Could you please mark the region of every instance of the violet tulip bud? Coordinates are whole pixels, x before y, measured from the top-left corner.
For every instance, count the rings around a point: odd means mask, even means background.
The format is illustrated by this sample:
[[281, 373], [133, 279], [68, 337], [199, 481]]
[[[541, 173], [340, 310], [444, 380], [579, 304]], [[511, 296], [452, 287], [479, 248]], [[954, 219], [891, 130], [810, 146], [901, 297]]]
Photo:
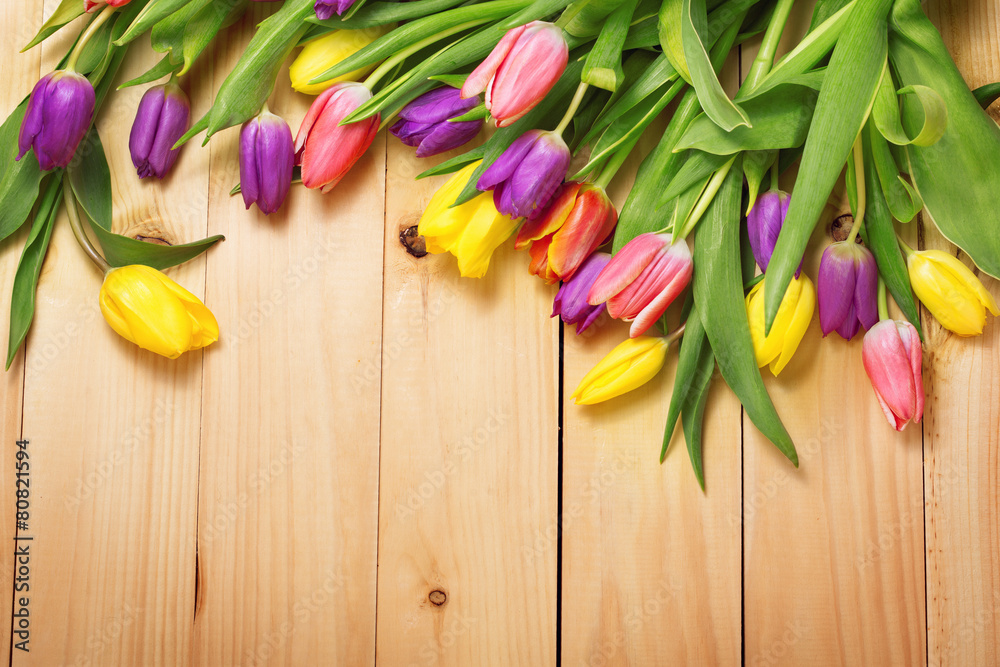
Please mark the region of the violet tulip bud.
[[177, 159], [180, 148], [172, 148], [188, 129], [190, 114], [190, 103], [188, 97], [178, 85], [172, 81], [166, 84], [151, 87], [140, 100], [129, 138], [129, 147], [132, 161], [140, 178], [152, 176], [161, 179], [167, 174]]
[[240, 180], [241, 192], [247, 210], [254, 202], [264, 214], [273, 213], [281, 207], [288, 193], [291, 184], [295, 155], [291, 131], [288, 124], [280, 117], [265, 110], [242, 126], [240, 137]]
[[868, 331], [879, 321], [877, 302], [878, 271], [873, 254], [866, 248], [851, 240], [832, 243], [824, 250], [817, 277], [818, 307], [821, 327], [824, 336], [835, 330], [846, 340], [851, 340], [862, 325]]
[[315, 0], [314, 10], [318, 19], [325, 20], [332, 18], [334, 14], [341, 16], [353, 6], [356, 0]]
[[[784, 191], [770, 190], [759, 197], [747, 216], [747, 223], [749, 239], [755, 260], [762, 272], [766, 272], [768, 265], [789, 207], [790, 195]], [[799, 277], [801, 270], [801, 263], [794, 276]]]
[[540, 102], [560, 78], [568, 63], [568, 48], [562, 29], [552, 23], [534, 21], [508, 31], [489, 55], [467, 78], [461, 90], [462, 98], [474, 97], [485, 90], [485, 104], [499, 127], [508, 126], [523, 116]]
[[372, 143], [379, 127], [380, 115], [376, 114], [363, 120], [345, 125], [340, 125], [340, 121], [371, 98], [371, 91], [361, 83], [345, 82], [330, 87], [315, 99], [300, 126], [294, 145], [297, 163], [301, 165], [303, 183], [307, 188], [318, 189], [325, 193], [332, 189], [347, 173]]
[[862, 352], [863, 362], [879, 403], [889, 423], [898, 431], [902, 431], [910, 421], [917, 423], [921, 421], [924, 405], [924, 395], [921, 371], [922, 363], [921, 341], [915, 329], [910, 323], [885, 319], [875, 324], [864, 337]]
[[607, 253], [595, 252], [583, 262], [571, 278], [562, 284], [554, 299], [552, 317], [560, 316], [563, 322], [571, 325], [576, 323], [576, 334], [581, 334], [603, 313], [606, 307], [604, 303], [594, 306], [588, 303], [587, 296], [597, 277], [611, 259], [611, 255]]
[[430, 91], [420, 96], [404, 107], [399, 113], [399, 120], [388, 130], [407, 146], [416, 147], [417, 158], [429, 157], [461, 146], [475, 137], [482, 126], [482, 120], [451, 122], [449, 120], [463, 115], [477, 106], [477, 101], [473, 99], [463, 100], [458, 89], [447, 86]]
[[88, 79], [74, 71], [60, 70], [49, 73], [41, 78], [32, 91], [21, 126], [18, 139], [19, 150], [16, 160], [20, 160], [30, 149], [34, 149], [40, 168], [44, 171], [67, 166], [92, 122], [96, 100], [94, 88]]
[[516, 139], [498, 159], [480, 176], [476, 188], [482, 191], [492, 190], [496, 208], [502, 213], [514, 218], [521, 217], [534, 219], [543, 213], [566, 176], [566, 172], [571, 160], [571, 155], [568, 147], [560, 135], [550, 131], [530, 130]]

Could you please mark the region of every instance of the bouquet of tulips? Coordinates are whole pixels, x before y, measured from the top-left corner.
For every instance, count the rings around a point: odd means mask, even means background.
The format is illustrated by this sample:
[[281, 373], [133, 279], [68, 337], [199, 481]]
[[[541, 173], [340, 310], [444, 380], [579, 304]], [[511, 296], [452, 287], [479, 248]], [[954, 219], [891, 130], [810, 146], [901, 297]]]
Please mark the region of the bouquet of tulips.
[[[205, 115], [192, 123], [182, 80], [213, 38], [246, 11], [248, 0], [64, 0], [29, 46], [33, 46], [86, 12], [93, 12], [58, 70], [45, 76], [0, 129], [0, 230], [4, 238], [31, 219], [31, 229], [14, 282], [8, 365], [30, 326], [37, 279], [59, 205], [65, 204], [79, 243], [105, 274], [100, 310], [117, 333], [147, 349], [171, 358], [219, 339], [218, 325], [208, 308], [158, 270], [186, 261], [216, 243], [218, 236], [170, 248], [121, 237], [111, 231], [110, 176], [93, 120], [131, 43], [145, 32], [163, 59], [148, 72], [118, 87], [153, 83], [138, 105], [129, 143], [139, 178], [163, 178], [188, 140], [240, 125], [240, 184], [232, 192], [267, 215], [281, 208], [294, 182], [328, 194], [385, 128], [422, 158], [453, 152], [420, 176], [452, 174], [431, 200], [417, 226], [429, 252], [453, 254], [463, 277], [484, 276], [494, 250], [510, 238], [529, 254], [529, 272], [555, 286], [553, 314], [583, 333], [601, 314], [631, 322], [629, 337], [582, 379], [572, 396], [581, 405], [621, 396], [656, 376], [675, 342], [679, 356], [661, 458], [680, 419], [692, 464], [703, 486], [700, 423], [716, 366], [758, 429], [797, 466], [796, 450], [764, 388], [760, 368], [777, 375], [788, 365], [817, 308], [823, 333], [851, 339], [865, 328], [862, 361], [890, 426], [898, 430], [922, 417], [921, 340], [917, 299], [948, 329], [962, 336], [978, 335], [998, 306], [970, 267], [949, 253], [911, 249], [895, 231], [922, 212], [986, 274], [1000, 277], [1000, 235], [990, 223], [1000, 182], [1000, 129], [984, 111], [1000, 94], [998, 84], [970, 92], [917, 0], [817, 0], [808, 34], [778, 60], [775, 55], [795, 0], [283, 0], [261, 24]], [[805, 248], [843, 172], [853, 214], [845, 232], [825, 249], [815, 282], [801, 268]], [[619, 211], [605, 191], [646, 130], [673, 103], [673, 111]], [[267, 104], [286, 59], [300, 48], [288, 72], [295, 91], [316, 97], [296, 134]], [[762, 43], [746, 77], [733, 99], [721, 87], [717, 73], [734, 47], [757, 35]], [[484, 142], [459, 152], [488, 122], [496, 127]], [[780, 189], [779, 178], [796, 164], [792, 195]], [[671, 331], [664, 313], [677, 302], [681, 324]], [[889, 319], [888, 293], [906, 319]]]

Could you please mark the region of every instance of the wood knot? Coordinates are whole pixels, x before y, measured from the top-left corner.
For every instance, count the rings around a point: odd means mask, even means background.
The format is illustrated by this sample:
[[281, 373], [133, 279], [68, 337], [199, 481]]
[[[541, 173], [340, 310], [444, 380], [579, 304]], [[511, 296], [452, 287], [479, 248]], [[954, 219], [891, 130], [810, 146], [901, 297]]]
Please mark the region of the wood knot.
[[423, 236], [419, 235], [417, 224], [412, 226], [402, 229], [399, 234], [400, 243], [404, 246], [409, 254], [417, 258], [423, 257], [427, 255], [425, 240]]
[[[829, 232], [834, 242], [841, 242], [847, 239], [854, 222], [853, 214], [847, 213], [837, 217], [831, 223]], [[860, 234], [856, 238], [856, 243], [861, 243]]]
[[434, 605], [439, 607], [445, 604], [447, 600], [447, 596], [445, 592], [441, 590], [437, 589], [430, 592], [428, 596], [429, 601]]
[[170, 246], [174, 245], [171, 234], [156, 223], [152, 221], [148, 221], [130, 225], [127, 229], [123, 230], [122, 235], [139, 241], [166, 246]]

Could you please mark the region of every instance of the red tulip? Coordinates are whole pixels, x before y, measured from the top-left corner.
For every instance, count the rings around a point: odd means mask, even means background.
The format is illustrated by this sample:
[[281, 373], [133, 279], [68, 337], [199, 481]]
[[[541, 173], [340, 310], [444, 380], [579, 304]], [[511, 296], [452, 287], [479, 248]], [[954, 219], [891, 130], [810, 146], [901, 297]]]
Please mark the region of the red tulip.
[[469, 98], [486, 90], [485, 104], [499, 127], [508, 126], [523, 116], [541, 101], [560, 78], [568, 62], [568, 47], [561, 28], [551, 23], [534, 21], [508, 31], [489, 55], [467, 78], [461, 90], [462, 98]]
[[371, 144], [378, 130], [380, 119], [380, 114], [346, 125], [340, 125], [340, 121], [371, 98], [371, 92], [362, 84], [350, 82], [334, 84], [316, 98], [301, 124], [295, 142], [296, 163], [301, 165], [302, 181], [306, 187], [314, 189], [319, 188], [325, 193], [332, 189], [346, 174]]
[[902, 431], [910, 420], [917, 423], [921, 420], [924, 404], [924, 395], [921, 371], [922, 359], [921, 341], [914, 327], [909, 323], [890, 320], [882, 320], [867, 332], [863, 341], [862, 356], [865, 369], [870, 379], [877, 398], [890, 424], [898, 431]]
[[550, 284], [569, 280], [583, 261], [599, 247], [613, 230], [617, 222], [617, 212], [603, 188], [590, 184], [572, 182], [565, 184], [542, 215], [533, 220], [528, 220], [521, 228], [516, 239], [515, 248], [520, 249], [530, 246], [529, 253], [531, 257], [530, 271]]
[[105, 5], [109, 5], [113, 7], [120, 7], [126, 5], [131, 0], [84, 0], [84, 10], [87, 12], [92, 12], [97, 8]]

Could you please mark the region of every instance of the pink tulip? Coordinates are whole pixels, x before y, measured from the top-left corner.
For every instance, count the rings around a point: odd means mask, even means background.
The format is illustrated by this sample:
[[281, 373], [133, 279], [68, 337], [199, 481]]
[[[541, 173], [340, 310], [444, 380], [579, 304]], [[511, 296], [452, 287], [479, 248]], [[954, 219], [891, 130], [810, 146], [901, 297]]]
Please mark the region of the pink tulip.
[[508, 31], [489, 55], [467, 78], [461, 90], [461, 98], [469, 98], [486, 90], [485, 104], [499, 127], [506, 127], [523, 116], [541, 101], [560, 78], [568, 62], [568, 48], [562, 29], [551, 23], [534, 21]]
[[84, 0], [84, 10], [89, 13], [94, 11], [96, 8], [106, 6], [104, 5], [109, 5], [113, 7], [120, 7], [126, 5], [131, 0]]
[[371, 92], [362, 84], [350, 82], [334, 84], [316, 98], [301, 124], [295, 142], [296, 163], [301, 165], [302, 181], [306, 187], [314, 189], [319, 188], [325, 193], [332, 189], [347, 173], [372, 143], [379, 127], [380, 114], [356, 122], [341, 126], [340, 121], [371, 98]]
[[628, 243], [615, 255], [597, 278], [588, 295], [588, 302], [593, 306], [607, 301], [608, 314], [614, 318], [632, 322], [630, 337], [634, 338], [640, 336], [652, 326], [690, 282], [693, 270], [692, 256], [685, 242], [673, 243], [670, 234], [645, 233], [638, 236]]
[[909, 323], [890, 320], [882, 320], [868, 331], [863, 340], [862, 356], [865, 369], [870, 379], [877, 398], [890, 424], [898, 431], [902, 431], [909, 421], [920, 422], [924, 405], [924, 396], [921, 370], [922, 358], [921, 341], [914, 327]]

